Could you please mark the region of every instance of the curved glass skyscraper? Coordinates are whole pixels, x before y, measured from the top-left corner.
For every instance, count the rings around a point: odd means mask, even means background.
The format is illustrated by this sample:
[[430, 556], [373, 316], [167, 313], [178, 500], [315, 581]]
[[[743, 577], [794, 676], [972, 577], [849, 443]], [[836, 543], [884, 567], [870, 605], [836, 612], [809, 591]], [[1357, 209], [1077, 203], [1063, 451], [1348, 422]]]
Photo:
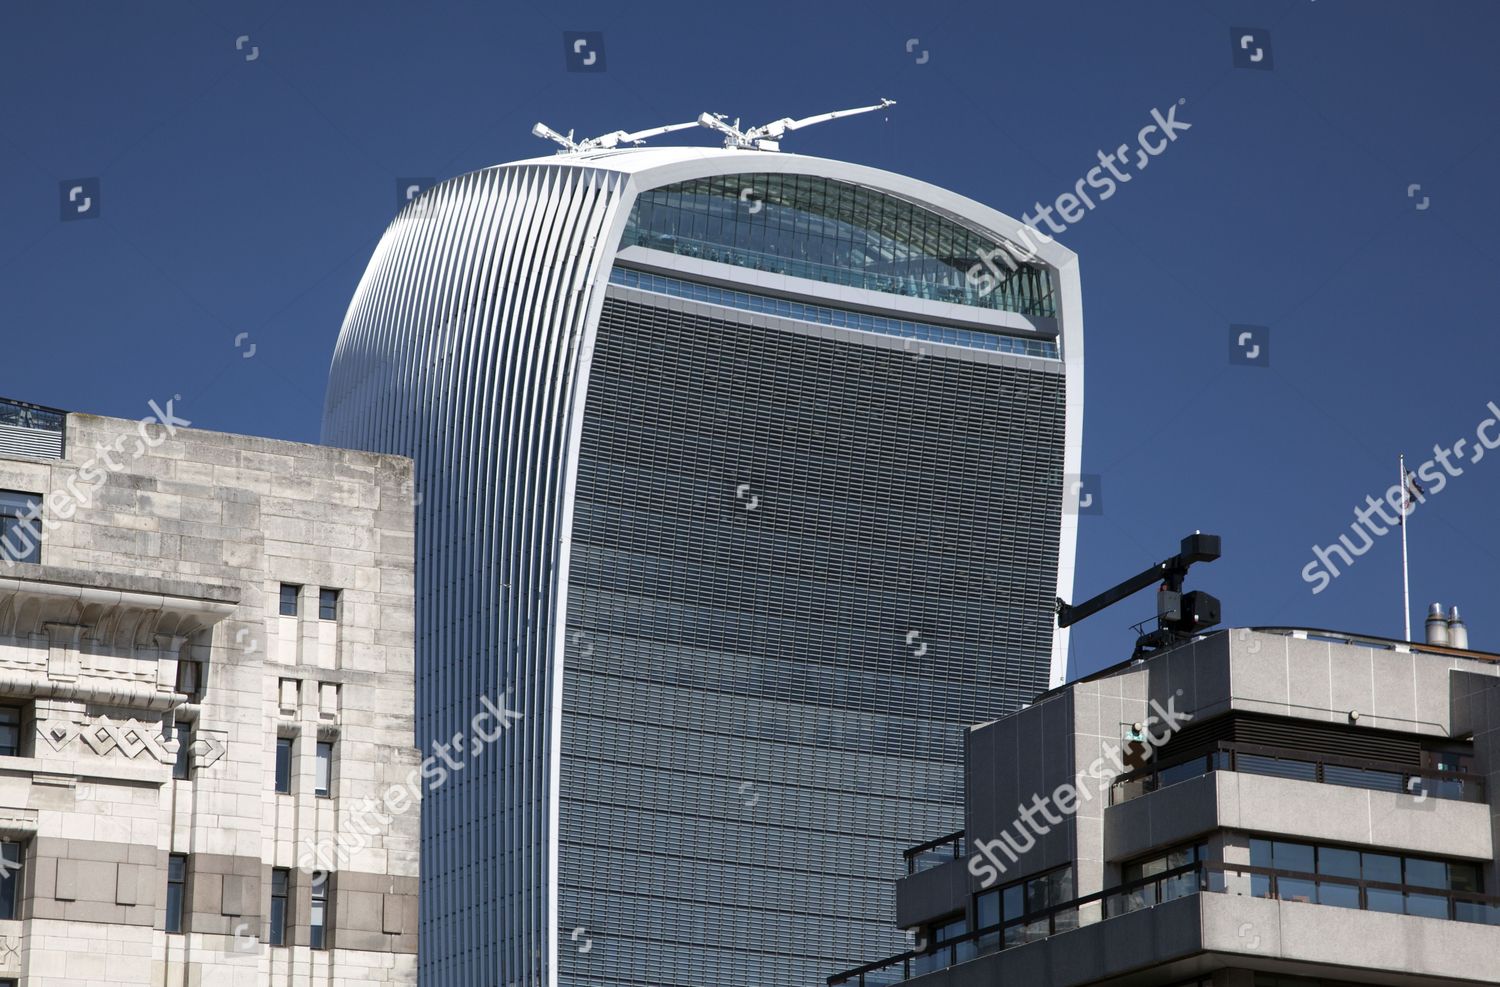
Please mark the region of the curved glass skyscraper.
[[1076, 492], [1082, 405], [1080, 295], [1075, 257], [1050, 242], [1023, 263], [1023, 227], [983, 205], [908, 178], [851, 164], [765, 151], [680, 148], [604, 151], [515, 162], [437, 185], [398, 214], [378, 246], [349, 309], [331, 371], [324, 440], [414, 457], [417, 471], [418, 737], [460, 744], [484, 695], [524, 716], [425, 799], [421, 954], [429, 987], [505, 987], [512, 984], [807, 987], [865, 958], [899, 951], [888, 885], [903, 869], [902, 848], [960, 826], [962, 725], [1009, 712], [1062, 679], [1065, 642], [1053, 625], [1054, 596], [1071, 594]]

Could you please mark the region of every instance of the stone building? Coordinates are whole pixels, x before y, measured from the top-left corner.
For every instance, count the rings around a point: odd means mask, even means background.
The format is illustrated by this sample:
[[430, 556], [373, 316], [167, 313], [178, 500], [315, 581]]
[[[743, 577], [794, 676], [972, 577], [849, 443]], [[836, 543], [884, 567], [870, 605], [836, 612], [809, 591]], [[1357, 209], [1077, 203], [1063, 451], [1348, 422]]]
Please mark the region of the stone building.
[[419, 757], [413, 745], [413, 547], [410, 463], [402, 458], [189, 429], [168, 403], [140, 422], [65, 413], [0, 401], [0, 986], [415, 984]]
[[915, 950], [830, 977], [828, 983], [870, 986], [909, 980], [914, 987], [1104, 987], [1349, 987], [1355, 983], [1415, 987], [1500, 983], [1500, 873], [1497, 869], [1495, 787], [1500, 781], [1500, 655], [1458, 647], [1297, 628], [1240, 628], [1220, 631], [1051, 691], [1017, 714], [970, 728], [967, 745], [966, 828], [907, 851], [908, 873], [896, 886], [897, 922], [915, 935]]

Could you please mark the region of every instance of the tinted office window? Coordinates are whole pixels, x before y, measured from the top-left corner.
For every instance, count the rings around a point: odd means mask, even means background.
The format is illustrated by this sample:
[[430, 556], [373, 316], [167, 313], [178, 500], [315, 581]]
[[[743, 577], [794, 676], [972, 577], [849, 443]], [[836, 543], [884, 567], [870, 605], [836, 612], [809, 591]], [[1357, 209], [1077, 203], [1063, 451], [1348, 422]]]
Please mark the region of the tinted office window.
[[23, 711], [17, 707], [0, 707], [0, 756], [22, 756], [22, 729], [24, 722]]
[[41, 563], [40, 551], [42, 531], [40, 519], [42, 498], [40, 494], [31, 494], [12, 491], [0, 491], [0, 559], [25, 563]]
[[324, 620], [337, 620], [340, 591], [336, 589], [329, 589], [325, 588], [320, 590], [319, 599], [319, 619]]
[[298, 612], [298, 599], [301, 587], [297, 585], [283, 583], [280, 587], [280, 614], [284, 616], [296, 616]]
[[181, 933], [183, 929], [183, 912], [187, 866], [187, 857], [181, 854], [170, 854], [169, 859], [169, 867], [166, 906], [166, 933]]
[[331, 925], [330, 902], [330, 892], [332, 881], [332, 875], [326, 872], [320, 872], [313, 875], [311, 894], [310, 934], [309, 945], [314, 949], [327, 949], [327, 931]]
[[189, 779], [191, 775], [191, 752], [194, 741], [191, 724], [179, 722], [175, 724], [175, 736], [178, 743], [178, 749], [173, 771], [173, 778], [181, 780]]
[[333, 744], [329, 742], [318, 742], [316, 748], [315, 794], [321, 797], [329, 797], [331, 793], [331, 779], [333, 752]]
[[272, 872], [270, 918], [268, 942], [273, 946], [286, 946], [286, 931], [288, 912], [290, 877], [289, 868], [274, 868]]
[[12, 920], [20, 918], [20, 888], [22, 883], [24, 860], [24, 848], [22, 844], [12, 841], [2, 841], [0, 845], [0, 920]]
[[275, 779], [275, 791], [279, 793], [291, 793], [291, 783], [293, 743], [292, 738], [278, 738], [276, 750]]

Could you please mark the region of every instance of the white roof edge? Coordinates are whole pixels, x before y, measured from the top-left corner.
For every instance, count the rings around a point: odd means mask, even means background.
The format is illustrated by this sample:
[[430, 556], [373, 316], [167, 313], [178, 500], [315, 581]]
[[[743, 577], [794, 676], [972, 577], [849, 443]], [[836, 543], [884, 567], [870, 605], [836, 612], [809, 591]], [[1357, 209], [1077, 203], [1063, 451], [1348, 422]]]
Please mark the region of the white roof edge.
[[1061, 244], [1008, 215], [978, 201], [921, 180], [885, 170], [839, 160], [791, 153], [710, 147], [647, 147], [604, 150], [573, 154], [550, 154], [492, 166], [499, 169], [546, 166], [587, 168], [629, 175], [636, 192], [697, 177], [748, 172], [804, 174], [852, 182], [905, 198], [947, 216], [962, 225], [980, 228], [1004, 239], [1035, 245], [1034, 257], [1046, 265], [1061, 269], [1077, 263], [1076, 254]]

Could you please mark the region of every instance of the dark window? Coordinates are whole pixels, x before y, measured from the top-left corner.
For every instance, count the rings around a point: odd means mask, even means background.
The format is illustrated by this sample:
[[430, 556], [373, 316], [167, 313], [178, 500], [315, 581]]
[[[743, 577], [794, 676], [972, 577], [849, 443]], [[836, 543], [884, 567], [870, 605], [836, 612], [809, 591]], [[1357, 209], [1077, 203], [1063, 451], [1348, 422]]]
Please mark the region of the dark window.
[[319, 619], [324, 620], [337, 620], [340, 597], [340, 590], [324, 588], [319, 592]]
[[290, 871], [286, 868], [273, 868], [271, 878], [271, 893], [269, 930], [268, 943], [273, 946], [286, 946], [286, 932], [288, 913], [290, 878]]
[[293, 740], [289, 738], [277, 738], [275, 770], [275, 792], [289, 794], [291, 791], [291, 783], [293, 752]]
[[194, 742], [192, 726], [188, 723], [178, 721], [175, 725], [175, 736], [178, 743], [178, 749], [173, 770], [173, 777], [182, 781], [191, 778], [191, 765], [192, 747]]
[[332, 926], [331, 903], [331, 895], [333, 876], [327, 872], [318, 872], [313, 875], [311, 891], [311, 906], [309, 936], [309, 945], [314, 949], [328, 949], [328, 933]]
[[187, 857], [182, 854], [170, 854], [169, 860], [166, 908], [166, 933], [183, 933], [183, 914], [187, 873]]
[[977, 944], [979, 951], [990, 951], [998, 945], [1012, 946], [1045, 937], [1049, 934], [1075, 928], [1077, 924], [1077, 908], [1045, 914], [1049, 910], [1075, 899], [1071, 867], [1063, 866], [1033, 877], [982, 893], [975, 899], [975, 911], [980, 931], [1002, 923], [1004, 928], [998, 933], [981, 936]]
[[[1449, 919], [1449, 900], [1441, 894], [1422, 894], [1421, 888], [1479, 894], [1483, 891], [1479, 867], [1473, 863], [1255, 838], [1251, 839], [1251, 866], [1328, 877], [1332, 880], [1275, 875], [1274, 891], [1280, 899], [1359, 909]], [[1251, 894], [1265, 898], [1273, 892], [1271, 875], [1251, 874]], [[1348, 881], [1361, 881], [1392, 885], [1396, 888], [1365, 887], [1362, 907], [1359, 886]], [[1454, 905], [1459, 917], [1463, 917], [1464, 904]]]
[[315, 794], [320, 797], [329, 797], [331, 793], [331, 783], [333, 752], [333, 743], [325, 741], [319, 741], [316, 748]]
[[298, 612], [298, 600], [301, 588], [299, 585], [282, 583], [280, 587], [280, 615], [285, 616], [296, 616]]
[[10, 491], [0, 491], [0, 560], [25, 563], [40, 563], [42, 531], [41, 519], [42, 495]]
[[18, 707], [0, 706], [0, 756], [23, 756], [23, 730], [26, 720], [23, 710]]
[[24, 866], [24, 846], [20, 843], [12, 841], [0, 841], [0, 920], [14, 920], [20, 917], [20, 895]]

